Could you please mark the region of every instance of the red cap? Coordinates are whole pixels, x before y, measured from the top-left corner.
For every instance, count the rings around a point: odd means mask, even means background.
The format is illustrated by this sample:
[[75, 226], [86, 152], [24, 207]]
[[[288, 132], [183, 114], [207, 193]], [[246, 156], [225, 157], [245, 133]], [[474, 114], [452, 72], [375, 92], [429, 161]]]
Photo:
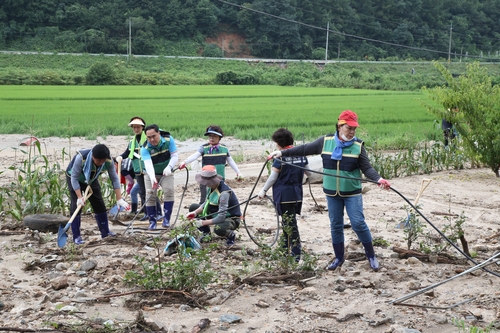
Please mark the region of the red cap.
[[346, 124], [352, 127], [359, 127], [357, 114], [350, 110], [344, 110], [340, 115], [338, 119], [338, 124], [341, 125]]

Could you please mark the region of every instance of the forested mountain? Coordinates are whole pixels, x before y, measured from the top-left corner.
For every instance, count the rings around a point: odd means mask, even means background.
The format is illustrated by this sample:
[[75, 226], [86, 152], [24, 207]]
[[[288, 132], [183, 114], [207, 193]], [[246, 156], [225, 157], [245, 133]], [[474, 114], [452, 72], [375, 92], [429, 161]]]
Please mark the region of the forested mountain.
[[[220, 50], [206, 42], [208, 37], [215, 37], [222, 32], [238, 34], [245, 38], [246, 46], [253, 57], [294, 59], [324, 59], [328, 25], [328, 57], [354, 60], [413, 59], [446, 59], [450, 49], [453, 60], [467, 55], [471, 58], [498, 59], [500, 47], [500, 0], [244, 0], [1, 0], [0, 5], [0, 50], [15, 50], [127, 54], [130, 38], [133, 54], [192, 55], [219, 56]], [[243, 49], [243, 45], [229, 45], [234, 50]]]

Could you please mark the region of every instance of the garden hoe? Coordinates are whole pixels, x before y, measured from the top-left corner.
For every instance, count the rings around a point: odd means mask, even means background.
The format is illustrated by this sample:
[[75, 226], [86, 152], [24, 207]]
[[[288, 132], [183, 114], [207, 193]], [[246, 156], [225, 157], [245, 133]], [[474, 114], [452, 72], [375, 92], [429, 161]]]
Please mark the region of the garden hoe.
[[[428, 187], [432, 180], [430, 179], [422, 179], [420, 189], [416, 198], [413, 204], [416, 207], [421, 196], [425, 189]], [[400, 222], [397, 226], [397, 228], [406, 228], [410, 227], [410, 222], [414, 214], [413, 213], [409, 213], [405, 221], [404, 222]]]
[[[79, 205], [74, 212], [64, 228], [60, 225], [59, 226], [57, 242], [57, 244], [59, 248], [63, 248], [66, 244], [68, 236], [66, 231], [70, 228], [71, 224], [77, 215], [80, 210], [83, 206], [84, 205]], [[92, 190], [90, 186], [91, 185], [88, 185], [85, 191], [84, 195], [85, 201], [92, 195]]]

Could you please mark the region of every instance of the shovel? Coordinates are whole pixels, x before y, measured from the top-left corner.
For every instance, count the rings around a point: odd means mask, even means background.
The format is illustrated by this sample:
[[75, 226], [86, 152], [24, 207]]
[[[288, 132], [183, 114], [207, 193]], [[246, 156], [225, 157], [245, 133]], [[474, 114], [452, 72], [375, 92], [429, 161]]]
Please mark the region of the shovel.
[[[416, 198], [413, 204], [416, 207], [421, 196], [424, 191], [429, 185], [431, 183], [432, 179], [422, 179], [420, 189]], [[397, 226], [397, 228], [408, 228], [410, 225], [410, 221], [412, 217], [414, 214], [413, 213], [409, 213], [405, 221], [404, 222], [400, 222]]]
[[[57, 242], [57, 244], [59, 248], [63, 248], [66, 244], [68, 236], [66, 231], [70, 228], [71, 224], [77, 215], [80, 210], [83, 206], [84, 205], [79, 205], [74, 212], [64, 228], [60, 225], [59, 226]], [[87, 187], [84, 194], [85, 201], [92, 195], [92, 191], [89, 185]]]

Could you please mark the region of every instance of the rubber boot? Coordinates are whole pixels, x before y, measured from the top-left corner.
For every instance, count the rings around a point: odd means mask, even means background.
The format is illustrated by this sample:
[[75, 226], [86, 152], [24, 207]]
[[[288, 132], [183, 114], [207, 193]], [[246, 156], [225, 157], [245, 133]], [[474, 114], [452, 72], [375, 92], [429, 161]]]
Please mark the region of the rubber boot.
[[163, 228], [169, 228], [170, 226], [170, 221], [174, 203], [175, 202], [172, 201], [168, 202], [164, 202], [164, 217], [162, 225]]
[[106, 212], [103, 213], [95, 214], [95, 218], [102, 237], [103, 238], [110, 236], [116, 236], [116, 234], [110, 231], [109, 228], [108, 217]]
[[131, 214], [135, 214], [133, 215], [137, 214], [138, 204], [136, 203], [132, 203], [131, 206]]
[[157, 222], [161, 222], [162, 219], [163, 221], [164, 216], [160, 214], [162, 214], [162, 210], [161, 203], [159, 199], [157, 199], [156, 204], [156, 214], [157, 212], [156, 220]]
[[71, 222], [71, 227], [73, 236], [73, 240], [75, 244], [79, 245], [84, 244], [84, 242], [81, 237], [80, 226], [81, 228], [81, 216], [79, 213], [74, 219], [72, 223]]
[[202, 226], [202, 227], [198, 227], [198, 231], [199, 229], [203, 234], [201, 238], [200, 242], [204, 243], [209, 241], [211, 236], [210, 226]]
[[301, 244], [299, 243], [291, 248], [291, 253], [294, 257], [296, 262], [299, 262], [301, 257]]
[[333, 247], [336, 258], [334, 260], [327, 268], [329, 270], [334, 270], [338, 267], [342, 266], [345, 260], [344, 258], [345, 250], [344, 246], [344, 242], [340, 242], [342, 243], [333, 243]]
[[149, 218], [149, 221], [150, 225], [148, 229], [149, 230], [155, 230], [156, 228], [157, 221], [156, 216], [157, 212], [156, 211], [156, 206], [146, 206], [146, 211]]
[[370, 266], [374, 271], [378, 271], [380, 267], [379, 262], [377, 261], [374, 249], [372, 242], [368, 242], [370, 243], [362, 243], [364, 247], [365, 251], [365, 253], [369, 261]]
[[233, 246], [235, 243], [235, 239], [236, 235], [235, 235], [234, 231], [231, 230], [227, 236], [226, 237], [226, 245], [229, 247]]

